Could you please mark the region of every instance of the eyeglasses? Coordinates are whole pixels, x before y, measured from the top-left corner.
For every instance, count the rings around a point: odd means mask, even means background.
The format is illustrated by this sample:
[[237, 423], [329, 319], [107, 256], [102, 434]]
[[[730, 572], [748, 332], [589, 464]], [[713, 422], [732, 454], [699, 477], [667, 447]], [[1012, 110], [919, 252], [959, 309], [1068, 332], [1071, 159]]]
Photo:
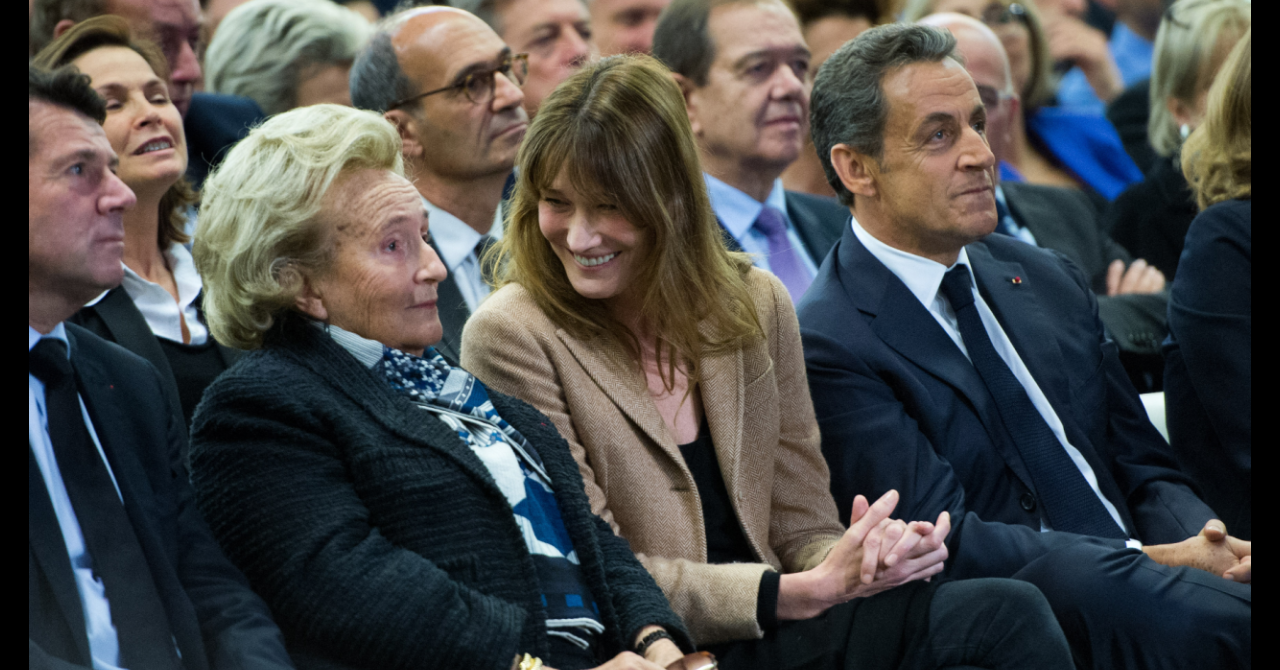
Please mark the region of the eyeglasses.
[[997, 2], [992, 2], [984, 9], [981, 16], [981, 21], [989, 27], [994, 28], [1008, 25], [1015, 22], [1026, 23], [1026, 10], [1021, 4], [1012, 3], [1007, 6]]
[[440, 93], [462, 91], [472, 104], [484, 104], [492, 99], [495, 89], [495, 76], [500, 73], [517, 86], [522, 86], [526, 80], [528, 72], [528, 52], [506, 56], [497, 67], [467, 74], [461, 81], [449, 86], [412, 96], [392, 103], [387, 110], [395, 109], [428, 96]]

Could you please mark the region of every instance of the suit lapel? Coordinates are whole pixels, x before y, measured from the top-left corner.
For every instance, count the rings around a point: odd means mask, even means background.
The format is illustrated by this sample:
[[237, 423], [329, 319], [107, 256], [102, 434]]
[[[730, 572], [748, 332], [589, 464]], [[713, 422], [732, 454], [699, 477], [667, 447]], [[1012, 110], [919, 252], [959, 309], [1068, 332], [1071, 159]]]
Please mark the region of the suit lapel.
[[109, 292], [102, 300], [89, 308], [95, 311], [102, 320], [110, 334], [111, 340], [145, 359], [155, 367], [160, 374], [162, 384], [174, 407], [181, 408], [181, 403], [173, 373], [168, 360], [147, 323], [122, 286]]
[[63, 616], [74, 640], [80, 659], [87, 661], [90, 655], [82, 606], [61, 530], [42, 475], [29, 444], [29, 548], [40, 570], [47, 580], [55, 600], [55, 605]]
[[[438, 311], [443, 331], [442, 339], [433, 347], [451, 361], [456, 361], [460, 359], [461, 338], [464, 325], [470, 315], [469, 309], [460, 291], [452, 274], [437, 284], [437, 297]], [[440, 251], [432, 240], [431, 245], [439, 257]]]
[[1066, 388], [1063, 356], [1043, 305], [1052, 304], [1051, 296], [1038, 295], [1038, 287], [1018, 263], [1001, 261], [994, 258], [986, 245], [979, 243], [967, 247], [979, 291], [1009, 337], [1020, 357], [1041, 389], [1055, 406], [1060, 417], [1069, 417], [1070, 398], [1058, 396], [1057, 390]]
[[[702, 366], [700, 388], [701, 398], [721, 473], [727, 488], [731, 492], [740, 490], [739, 478], [742, 467], [744, 435], [742, 431], [744, 407], [743, 351], [739, 348], [733, 352], [705, 358], [700, 362]], [[745, 514], [739, 509], [739, 519], [756, 518]], [[735, 508], [739, 501], [733, 500]]]
[[677, 463], [683, 462], [678, 449], [664, 423], [641, 375], [625, 357], [615, 346], [601, 346], [598, 341], [591, 344], [583, 343], [561, 329], [557, 329], [556, 334], [570, 352], [597, 385], [624, 414]]
[[841, 264], [849, 272], [844, 288], [852, 303], [861, 311], [873, 317], [870, 327], [884, 343], [917, 366], [946, 383], [967, 400], [1006, 462], [1016, 475], [1029, 487], [1031, 479], [1016, 448], [1007, 439], [994, 401], [977, 371], [929, 312], [900, 280], [866, 249], [850, 230], [845, 235], [841, 248]]

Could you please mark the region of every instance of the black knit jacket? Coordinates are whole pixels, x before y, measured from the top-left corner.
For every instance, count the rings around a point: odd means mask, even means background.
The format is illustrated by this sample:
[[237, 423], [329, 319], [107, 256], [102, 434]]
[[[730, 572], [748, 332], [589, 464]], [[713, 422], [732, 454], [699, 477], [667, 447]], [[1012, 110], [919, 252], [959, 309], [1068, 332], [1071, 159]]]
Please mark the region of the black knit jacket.
[[[292, 318], [274, 330], [264, 348], [247, 356], [209, 387], [192, 423], [192, 476], [198, 502], [222, 547], [272, 609], [300, 668], [454, 668], [507, 670], [518, 653], [531, 653], [560, 668], [548, 654], [545, 615], [535, 568], [509, 505], [483, 464], [449, 427], [399, 394], [318, 329]], [[551, 421], [526, 403], [490, 390], [493, 406], [539, 452], [554, 486], [555, 496], [606, 629], [600, 640], [605, 659], [629, 647], [641, 627], [663, 625], [687, 652], [692, 646], [682, 624], [626, 542], [591, 512], [576, 463]]]

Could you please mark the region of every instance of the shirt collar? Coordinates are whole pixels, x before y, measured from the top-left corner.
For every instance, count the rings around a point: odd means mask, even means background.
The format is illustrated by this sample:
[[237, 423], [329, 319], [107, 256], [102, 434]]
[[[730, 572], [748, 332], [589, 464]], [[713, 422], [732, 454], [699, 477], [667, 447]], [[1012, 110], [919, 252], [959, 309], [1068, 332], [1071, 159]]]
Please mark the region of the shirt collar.
[[[184, 245], [175, 243], [163, 253], [173, 277], [178, 290], [180, 306], [184, 309], [193, 302], [202, 289], [202, 283], [194, 264], [192, 254]], [[138, 274], [122, 262], [125, 277], [124, 281], [149, 286], [160, 286]], [[90, 306], [97, 303], [107, 295], [108, 291], [97, 297], [85, 306]]]
[[29, 325], [29, 353], [41, 338], [51, 338], [61, 340], [66, 346], [69, 359], [70, 355], [70, 345], [66, 332], [64, 322], [60, 322], [47, 334], [42, 334], [38, 331]]
[[744, 192], [716, 178], [708, 173], [704, 173], [712, 208], [717, 217], [728, 232], [736, 239], [741, 239], [756, 221], [765, 204], [786, 215], [785, 189], [780, 178], [776, 179], [771, 190], [764, 203], [759, 202]]
[[[452, 273], [473, 253], [481, 238], [481, 234], [455, 216], [435, 205], [425, 198], [421, 198], [428, 213], [429, 229], [447, 269]], [[489, 236], [496, 240], [502, 238], [502, 207], [495, 208], [494, 220], [490, 229]]]
[[894, 248], [880, 241], [864, 229], [855, 218], [851, 216], [851, 224], [854, 233], [867, 250], [901, 280], [926, 309], [930, 309], [936, 298], [942, 281], [946, 273], [957, 264], [964, 263], [972, 277], [972, 267], [968, 260], [966, 248], [961, 248], [955, 264], [949, 267], [932, 260]]
[[372, 368], [383, 358], [383, 345], [379, 342], [365, 338], [336, 326], [325, 324], [319, 321], [312, 321], [314, 325], [323, 330], [339, 345], [354, 357], [367, 368]]

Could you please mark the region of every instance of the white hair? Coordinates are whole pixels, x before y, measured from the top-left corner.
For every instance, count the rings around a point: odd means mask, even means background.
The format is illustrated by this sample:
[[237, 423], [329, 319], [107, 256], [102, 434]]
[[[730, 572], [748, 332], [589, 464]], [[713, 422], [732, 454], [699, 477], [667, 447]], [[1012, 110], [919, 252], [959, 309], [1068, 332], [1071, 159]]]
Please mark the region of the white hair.
[[311, 67], [351, 63], [372, 34], [373, 28], [364, 17], [329, 0], [251, 0], [229, 12], [219, 25], [205, 56], [206, 87], [211, 92], [239, 95], [253, 99], [268, 116], [296, 107], [298, 89], [303, 72]]
[[395, 128], [378, 114], [335, 104], [320, 104], [292, 110], [268, 119], [235, 146], [204, 183], [192, 257], [204, 282], [204, 310], [209, 327], [217, 341], [242, 349], [256, 349], [282, 312], [293, 307], [306, 273], [325, 271], [332, 259], [328, 218], [321, 215], [326, 194], [339, 177], [369, 168], [404, 175], [400, 138]]

